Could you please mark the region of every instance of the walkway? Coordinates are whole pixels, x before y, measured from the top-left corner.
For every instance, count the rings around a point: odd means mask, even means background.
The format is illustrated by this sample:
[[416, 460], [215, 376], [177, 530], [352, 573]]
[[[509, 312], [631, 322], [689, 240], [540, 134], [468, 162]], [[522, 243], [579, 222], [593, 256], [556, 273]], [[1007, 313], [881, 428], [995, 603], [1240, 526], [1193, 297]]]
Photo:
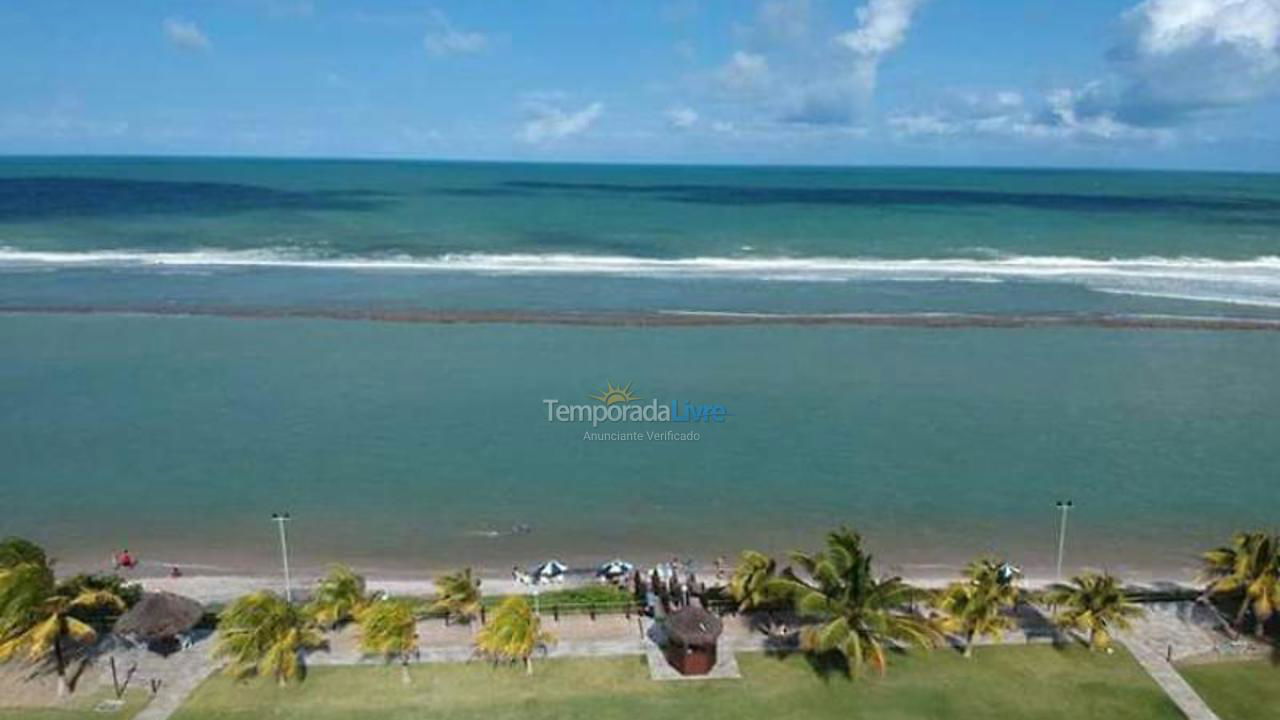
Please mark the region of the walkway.
[[1213, 652], [1221, 642], [1221, 636], [1212, 630], [1217, 620], [1210, 611], [1193, 603], [1179, 602], [1146, 605], [1146, 616], [1134, 621], [1130, 630], [1119, 633], [1117, 638], [1189, 720], [1219, 720], [1217, 716], [1169, 661]]

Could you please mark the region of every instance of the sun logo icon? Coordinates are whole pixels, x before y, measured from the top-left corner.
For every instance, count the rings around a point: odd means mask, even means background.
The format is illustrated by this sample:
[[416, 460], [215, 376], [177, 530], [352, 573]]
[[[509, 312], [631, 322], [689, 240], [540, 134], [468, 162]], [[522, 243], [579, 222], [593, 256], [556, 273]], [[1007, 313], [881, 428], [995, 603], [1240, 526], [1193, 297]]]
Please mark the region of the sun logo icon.
[[599, 401], [607, 406], [622, 403], [628, 403], [638, 399], [631, 391], [631, 384], [619, 387], [612, 386], [612, 383], [607, 383], [607, 389], [598, 395], [591, 395], [590, 397]]

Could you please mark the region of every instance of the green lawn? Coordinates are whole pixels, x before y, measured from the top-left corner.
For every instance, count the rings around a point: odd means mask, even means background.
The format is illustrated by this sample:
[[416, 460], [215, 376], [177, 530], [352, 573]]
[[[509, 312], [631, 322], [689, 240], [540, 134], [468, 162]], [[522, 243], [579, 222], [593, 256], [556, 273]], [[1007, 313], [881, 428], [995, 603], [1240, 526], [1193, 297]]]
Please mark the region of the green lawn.
[[1182, 666], [1178, 670], [1218, 715], [1223, 720], [1275, 720], [1280, 717], [1280, 667], [1267, 660], [1251, 660]]
[[1104, 655], [1039, 646], [982, 649], [971, 662], [950, 651], [919, 653], [895, 660], [888, 675], [851, 681], [842, 676], [820, 676], [802, 656], [780, 660], [753, 653], [738, 654], [744, 679], [682, 683], [650, 681], [643, 657], [559, 660], [538, 663], [533, 678], [514, 668], [495, 669], [483, 664], [415, 666], [412, 685], [404, 685], [396, 667], [314, 668], [304, 685], [280, 688], [270, 682], [237, 683], [222, 675], [209, 679], [174, 717], [178, 720], [266, 717], [288, 719], [439, 717], [494, 720], [649, 718], [691, 717], [734, 720], [786, 717], [894, 720], [909, 718], [1059, 718], [1104, 717], [1115, 720], [1181, 718], [1177, 711], [1127, 654]]

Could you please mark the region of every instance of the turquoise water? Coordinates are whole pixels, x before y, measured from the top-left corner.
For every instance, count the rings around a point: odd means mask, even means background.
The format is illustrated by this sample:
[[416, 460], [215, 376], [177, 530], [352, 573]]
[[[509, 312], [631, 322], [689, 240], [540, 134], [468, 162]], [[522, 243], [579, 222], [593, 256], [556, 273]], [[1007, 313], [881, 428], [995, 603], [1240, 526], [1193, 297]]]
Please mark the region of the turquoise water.
[[0, 242], [11, 248], [72, 251], [108, 248], [181, 251], [205, 248], [303, 250], [319, 256], [369, 257], [403, 255], [425, 259], [447, 253], [549, 253], [646, 257], [748, 257], [989, 258], [999, 254], [1094, 258], [1197, 257], [1242, 260], [1276, 254], [1280, 214], [1280, 175], [1026, 170], [749, 168], [239, 160], [7, 159], [0, 160]]
[[[1280, 176], [1076, 171], [630, 167], [310, 161], [0, 158], [0, 327], [0, 446], [4, 533], [32, 535], [74, 566], [100, 565], [111, 549], [127, 545], [152, 563], [242, 571], [275, 567], [271, 511], [292, 511], [295, 553], [305, 567], [343, 559], [370, 571], [407, 572], [467, 563], [497, 571], [554, 554], [580, 564], [620, 554], [635, 559], [732, 554], [746, 545], [778, 551], [817, 544], [824, 529], [844, 521], [859, 526], [889, 563], [919, 574], [994, 550], [1036, 571], [1052, 566], [1059, 497], [1075, 500], [1068, 565], [1183, 573], [1197, 550], [1239, 528], [1274, 523], [1277, 332], [869, 327], [572, 328], [546, 325], [344, 322], [275, 316], [408, 311], [578, 313], [830, 313], [1245, 317], [1280, 318]], [[584, 427], [546, 421], [543, 398], [586, 404], [609, 383], [631, 383], [641, 398], [725, 405], [727, 422], [700, 427], [697, 442], [584, 441]]]
[[[245, 570], [273, 566], [275, 545], [268, 514], [280, 508], [293, 512], [293, 548], [303, 566], [343, 559], [372, 570], [417, 570], [467, 562], [498, 570], [554, 554], [579, 563], [621, 554], [635, 558], [712, 557], [750, 546], [780, 550], [816, 544], [823, 529], [845, 521], [863, 529], [885, 560], [918, 571], [996, 550], [1035, 570], [1051, 567], [1056, 538], [1054, 499], [1066, 496], [1077, 502], [1068, 563], [1176, 570], [1192, 564], [1192, 552], [1237, 528], [1272, 523], [1279, 383], [1274, 372], [1280, 337], [1273, 333], [764, 328], [650, 329], [408, 325], [314, 321], [108, 316], [0, 317], [5, 342], [0, 375], [0, 453], [7, 458], [5, 531], [37, 536], [65, 558], [100, 563], [106, 549], [126, 544], [149, 560]], [[732, 413], [725, 423], [701, 427], [697, 442], [584, 442], [585, 426], [547, 423], [542, 399], [582, 402], [609, 383], [631, 383], [640, 397], [721, 403]], [[519, 522], [535, 527], [529, 536], [485, 537]]]
[[291, 307], [620, 309], [874, 311], [901, 306], [917, 311], [1041, 312], [1046, 311], [1211, 314], [1268, 313], [1280, 308], [1280, 175], [1020, 170], [743, 168], [247, 160], [5, 159], [0, 163], [0, 307], [68, 306], [142, 309], [168, 305]]

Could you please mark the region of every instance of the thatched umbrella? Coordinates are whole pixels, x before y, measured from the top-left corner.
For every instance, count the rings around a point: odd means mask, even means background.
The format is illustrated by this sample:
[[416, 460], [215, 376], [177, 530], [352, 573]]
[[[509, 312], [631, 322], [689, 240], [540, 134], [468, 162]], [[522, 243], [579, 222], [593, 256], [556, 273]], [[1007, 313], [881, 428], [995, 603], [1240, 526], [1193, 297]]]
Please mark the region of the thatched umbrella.
[[142, 642], [153, 643], [173, 638], [192, 629], [204, 615], [204, 607], [193, 599], [167, 592], [145, 593], [137, 604], [118, 619], [113, 629], [115, 634], [129, 637]]
[[666, 635], [664, 654], [669, 664], [685, 675], [707, 674], [716, 665], [716, 645], [723, 628], [721, 620], [713, 614], [696, 605], [689, 605], [667, 616], [662, 624]]

